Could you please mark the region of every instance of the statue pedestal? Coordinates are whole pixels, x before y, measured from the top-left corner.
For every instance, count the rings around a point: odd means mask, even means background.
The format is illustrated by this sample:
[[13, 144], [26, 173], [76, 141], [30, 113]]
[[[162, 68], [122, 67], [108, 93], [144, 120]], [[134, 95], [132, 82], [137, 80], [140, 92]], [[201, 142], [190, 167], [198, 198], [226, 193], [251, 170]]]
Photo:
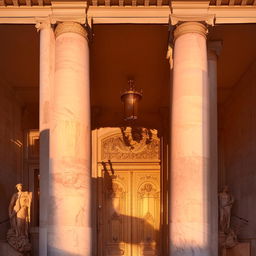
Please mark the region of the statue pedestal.
[[222, 249], [222, 253], [221, 256], [251, 256], [250, 253], [250, 243], [248, 242], [243, 242], [239, 243], [235, 246], [231, 248], [227, 249]]
[[6, 242], [2, 241], [0, 241], [0, 255], [7, 256], [25, 256], [22, 253], [18, 252], [13, 248]]

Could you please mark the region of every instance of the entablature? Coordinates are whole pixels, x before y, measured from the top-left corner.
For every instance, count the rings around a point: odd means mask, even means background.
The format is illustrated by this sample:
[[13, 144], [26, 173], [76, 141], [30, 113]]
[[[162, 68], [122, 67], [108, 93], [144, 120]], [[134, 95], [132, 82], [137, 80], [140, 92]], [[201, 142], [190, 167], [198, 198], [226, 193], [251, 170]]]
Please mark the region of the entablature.
[[239, 1], [233, 0], [226, 1], [226, 0], [185, 1], [155, 0], [92, 0], [87, 2], [81, 1], [59, 1], [41, 0], [37, 1], [31, 0], [0, 0], [0, 23], [19, 24], [34, 24], [46, 21], [52, 24], [65, 21], [72, 21], [84, 24], [118, 24], [122, 23], [145, 24], [169, 24], [170, 22], [174, 25], [179, 21], [184, 21], [205, 20], [207, 24], [212, 24], [256, 23], [256, 0]]

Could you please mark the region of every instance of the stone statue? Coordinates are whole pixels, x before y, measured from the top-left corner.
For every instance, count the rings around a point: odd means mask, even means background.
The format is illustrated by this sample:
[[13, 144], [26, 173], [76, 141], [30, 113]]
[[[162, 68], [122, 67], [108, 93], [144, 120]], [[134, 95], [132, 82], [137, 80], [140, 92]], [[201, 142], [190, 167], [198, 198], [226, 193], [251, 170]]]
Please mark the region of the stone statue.
[[224, 232], [228, 231], [230, 228], [231, 210], [234, 200], [233, 196], [229, 193], [228, 186], [223, 187], [223, 191], [219, 193], [219, 216], [220, 226], [220, 230]]
[[230, 223], [231, 217], [231, 209], [234, 202], [234, 197], [229, 193], [228, 186], [223, 187], [223, 191], [219, 193], [219, 243], [220, 247], [224, 250], [227, 248], [231, 248], [237, 245], [238, 242], [236, 233], [234, 231], [231, 227]]
[[237, 236], [233, 229], [230, 228], [225, 238], [225, 242], [224, 244], [225, 248], [231, 248], [238, 244]]
[[9, 210], [9, 215], [11, 227], [8, 231], [7, 236], [7, 240], [10, 245], [20, 252], [27, 252], [31, 250], [31, 245], [29, 241], [28, 234], [28, 227], [30, 220], [30, 209], [32, 198], [32, 193], [27, 191], [22, 191], [23, 186], [20, 183], [15, 186], [18, 192], [14, 193], [12, 197], [10, 202], [8, 212]]

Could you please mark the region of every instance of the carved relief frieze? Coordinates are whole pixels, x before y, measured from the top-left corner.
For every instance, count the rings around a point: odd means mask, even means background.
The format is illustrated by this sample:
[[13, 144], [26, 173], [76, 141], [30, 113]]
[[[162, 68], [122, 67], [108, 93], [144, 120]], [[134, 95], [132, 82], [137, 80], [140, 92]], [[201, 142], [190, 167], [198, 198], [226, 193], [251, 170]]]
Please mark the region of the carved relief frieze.
[[145, 160], [154, 161], [159, 161], [160, 155], [160, 144], [158, 138], [153, 138], [148, 144], [146, 136], [138, 143], [137, 141], [131, 141], [131, 146], [126, 145], [123, 138], [121, 134], [117, 134], [107, 138], [102, 141], [101, 151], [102, 149], [101, 155], [102, 161], [108, 161], [108, 160], [120, 162], [127, 161], [147, 161]]

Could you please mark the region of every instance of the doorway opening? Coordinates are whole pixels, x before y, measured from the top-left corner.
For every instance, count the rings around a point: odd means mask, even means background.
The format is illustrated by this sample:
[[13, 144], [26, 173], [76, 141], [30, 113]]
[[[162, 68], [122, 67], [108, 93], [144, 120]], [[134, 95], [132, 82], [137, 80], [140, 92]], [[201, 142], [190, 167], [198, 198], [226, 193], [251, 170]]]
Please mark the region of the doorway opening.
[[[97, 226], [95, 234], [97, 243], [98, 256], [107, 256], [122, 255], [129, 256], [156, 255], [161, 255], [162, 245], [162, 224], [161, 205], [163, 204], [161, 174], [161, 152], [160, 140], [157, 135], [157, 131], [144, 128], [141, 129], [142, 136], [140, 141], [136, 141], [132, 139], [132, 128], [126, 128], [125, 135], [120, 128], [101, 128], [93, 131], [93, 155], [93, 165], [94, 188], [97, 193], [95, 200], [96, 204], [94, 209], [96, 214], [95, 225]], [[151, 132], [150, 141], [147, 134], [147, 130]], [[130, 143], [125, 142], [126, 138]]]

